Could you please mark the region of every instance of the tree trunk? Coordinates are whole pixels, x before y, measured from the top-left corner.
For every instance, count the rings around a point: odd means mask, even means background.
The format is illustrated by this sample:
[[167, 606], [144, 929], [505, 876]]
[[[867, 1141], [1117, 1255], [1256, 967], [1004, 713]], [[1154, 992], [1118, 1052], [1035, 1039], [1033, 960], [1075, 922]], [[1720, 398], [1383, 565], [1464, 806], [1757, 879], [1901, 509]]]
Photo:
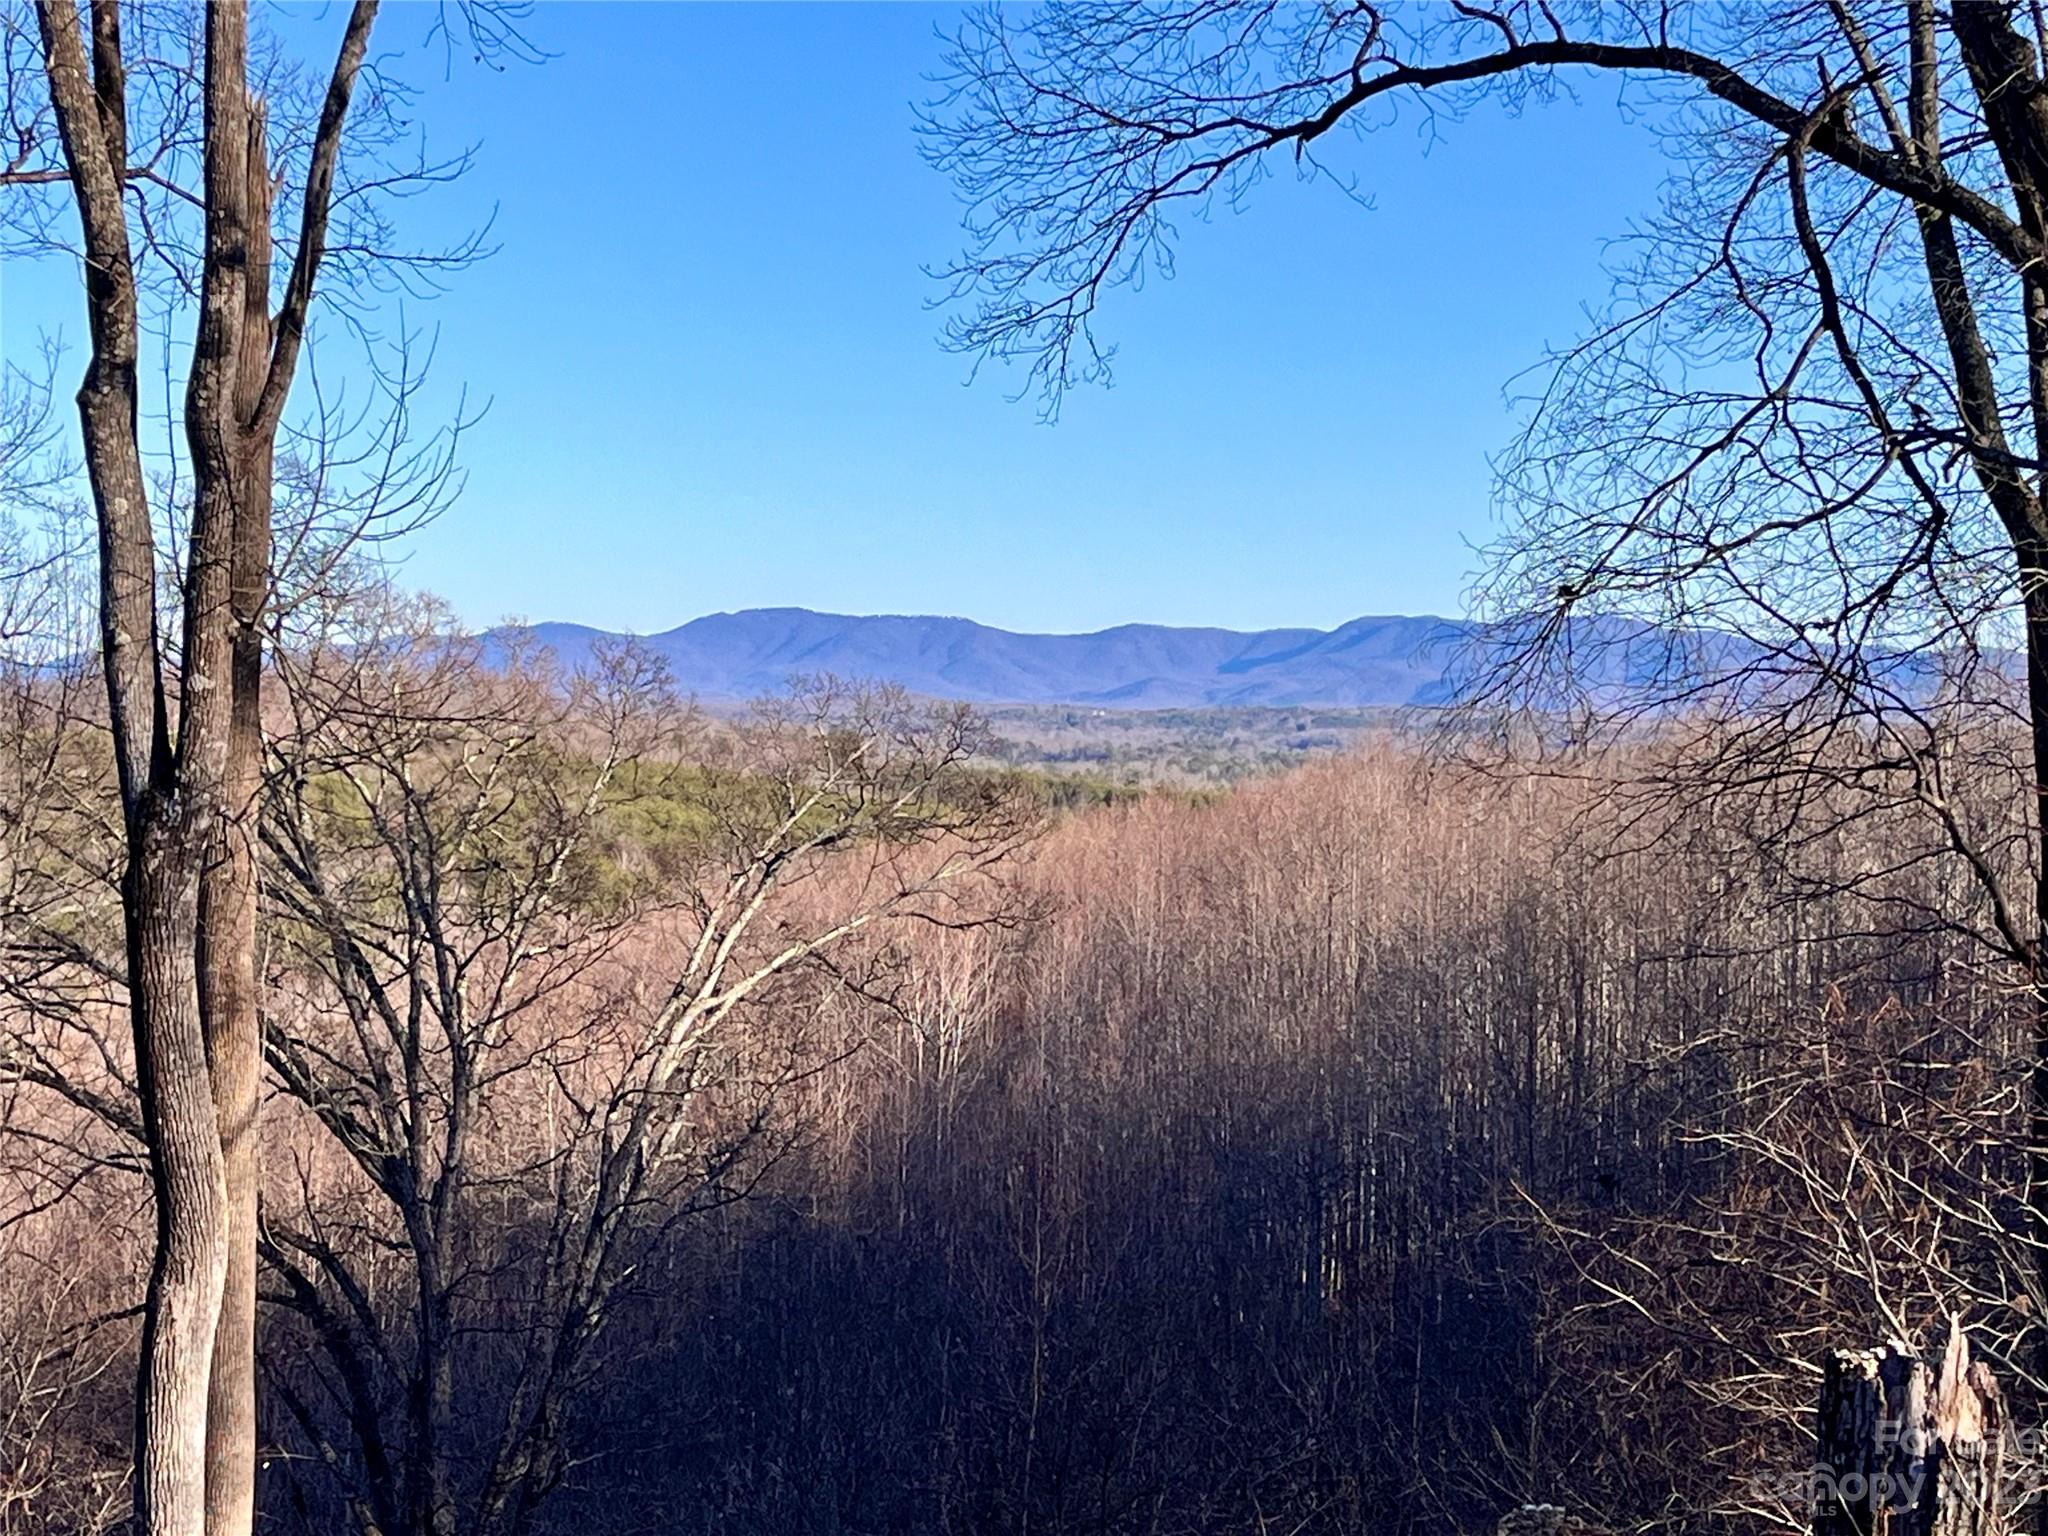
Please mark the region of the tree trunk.
[[[2028, 687], [2034, 791], [2030, 812], [2033, 838], [2034, 922], [2030, 983], [2032, 1050], [2029, 1103], [2029, 1170], [2027, 1208], [2039, 1296], [2048, 1297], [2048, 590], [2042, 587], [2048, 551], [2031, 547], [2022, 554], [2021, 576], [2026, 624]], [[2039, 1329], [2035, 1348], [2038, 1374], [2048, 1381], [2048, 1329]]]
[[1954, 1321], [1938, 1370], [1895, 1343], [1880, 1349], [1833, 1351], [1826, 1357], [1819, 1409], [1814, 1532], [1820, 1536], [2005, 1536], [1999, 1508], [2002, 1459], [2000, 1394], [1987, 1368], [1970, 1360], [1967, 1338]]
[[137, 1400], [136, 1496], [138, 1529], [147, 1536], [204, 1536], [207, 1399], [215, 1332], [228, 1261], [226, 1189], [198, 1004], [194, 936], [197, 918], [198, 863], [193, 824], [169, 798], [151, 794], [142, 808], [124, 888], [137, 1059], [145, 1131], [149, 1142], [157, 1217], [156, 1250], [147, 1293]]
[[230, 708], [224, 845], [205, 871], [201, 885], [202, 984], [207, 1045], [225, 1175], [229, 1260], [214, 1353], [207, 1419], [207, 1536], [248, 1536], [254, 1522], [256, 1447], [255, 1333], [260, 1057], [259, 984], [256, 943], [257, 877], [253, 838], [263, 765], [261, 706], [262, 623], [270, 579], [273, 443], [270, 432], [249, 430], [270, 363], [270, 188], [265, 115], [260, 102], [248, 104], [246, 202], [242, 215], [248, 259], [235, 361], [233, 441], [228, 462], [208, 469], [230, 475], [229, 497], [234, 507], [230, 583]]
[[420, 1307], [410, 1406], [412, 1471], [411, 1520], [416, 1536], [455, 1536], [456, 1518], [453, 1480], [448, 1460], [454, 1390], [453, 1367], [453, 1323], [449, 1290], [443, 1281], [437, 1230], [433, 1251], [416, 1246], [414, 1259], [420, 1270]]

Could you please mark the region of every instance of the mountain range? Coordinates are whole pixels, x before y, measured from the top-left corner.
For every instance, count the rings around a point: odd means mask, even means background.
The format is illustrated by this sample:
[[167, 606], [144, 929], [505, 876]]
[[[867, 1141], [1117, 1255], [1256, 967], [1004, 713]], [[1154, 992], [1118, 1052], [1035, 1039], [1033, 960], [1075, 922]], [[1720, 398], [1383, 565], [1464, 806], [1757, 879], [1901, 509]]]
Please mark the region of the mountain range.
[[[709, 701], [744, 699], [782, 691], [794, 677], [824, 673], [896, 684], [916, 694], [986, 704], [1064, 704], [1126, 709], [1229, 707], [1400, 707], [1448, 703], [1455, 690], [1451, 676], [1480, 630], [1472, 623], [1427, 616], [1363, 616], [1331, 630], [1294, 628], [1253, 631], [1131, 623], [1087, 634], [1017, 633], [950, 616], [844, 616], [794, 607], [713, 614], [638, 640], [666, 660], [679, 686]], [[486, 640], [500, 648], [521, 637], [552, 651], [563, 665], [574, 668], [617, 634], [576, 624], [543, 623], [496, 630]]]
[[[730, 704], [784, 692], [795, 678], [820, 675], [894, 684], [918, 695], [988, 705], [1062, 705], [1131, 710], [1226, 708], [1425, 708], [1456, 703], [1534, 634], [1522, 624], [1498, 626], [1432, 616], [1366, 616], [1327, 630], [1294, 627], [1258, 631], [1132, 623], [1085, 634], [1019, 633], [956, 617], [839, 615], [798, 608], [767, 608], [709, 615], [657, 634], [630, 637], [665, 660], [677, 685], [710, 705]], [[1515, 696], [1526, 705], [1547, 699], [1603, 705], [1704, 699], [1716, 693], [1761, 705], [1792, 698], [1852, 665], [1872, 685], [1900, 700], [1932, 698], [1973, 654], [1919, 645], [1871, 648], [1853, 656], [1779, 646], [1724, 629], [1663, 626], [1615, 616], [1573, 616], [1548, 641], [1542, 682], [1521, 678]], [[484, 635], [487, 659], [517, 644], [537, 645], [573, 671], [599, 647], [629, 637], [574, 623], [506, 626]], [[2024, 674], [2017, 654], [1991, 649], [1977, 655], [1980, 686], [2009, 687]]]

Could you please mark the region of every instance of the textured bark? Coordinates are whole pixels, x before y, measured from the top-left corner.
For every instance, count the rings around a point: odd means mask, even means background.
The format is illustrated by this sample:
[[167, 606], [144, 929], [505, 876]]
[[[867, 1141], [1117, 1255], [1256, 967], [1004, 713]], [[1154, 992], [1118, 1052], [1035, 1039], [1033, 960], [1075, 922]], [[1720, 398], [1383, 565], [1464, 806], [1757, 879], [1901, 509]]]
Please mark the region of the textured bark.
[[146, 1302], [137, 1403], [136, 1503], [138, 1529], [150, 1536], [201, 1536], [204, 1531], [207, 1392], [217, 1319], [228, 1263], [226, 1190], [198, 1005], [194, 937], [197, 918], [198, 861], [189, 824], [172, 802], [152, 793], [144, 809], [123, 890], [128, 919], [132, 1001], [145, 1132], [149, 1140], [157, 1216], [155, 1254]]
[[269, 590], [274, 439], [271, 432], [250, 427], [270, 363], [270, 186], [265, 115], [259, 102], [247, 111], [245, 190], [241, 214], [248, 260], [235, 360], [234, 435], [227, 465], [234, 514], [230, 563], [230, 700], [225, 843], [204, 874], [201, 890], [201, 981], [212, 1086], [223, 1155], [230, 1254], [209, 1387], [207, 1442], [207, 1529], [210, 1536], [240, 1536], [254, 1525], [256, 1449], [255, 1329], [260, 1049], [256, 927], [258, 890], [252, 837], [262, 772], [261, 684], [263, 663], [262, 618]]
[[209, 1131], [222, 1162], [224, 1276], [202, 1420], [205, 1451], [202, 1486], [207, 1536], [234, 1536], [249, 1529], [253, 1471], [245, 1464], [253, 1453], [252, 1315], [247, 1287], [252, 1279], [253, 1212], [242, 1212], [252, 1195], [249, 1135], [255, 1084], [240, 1063], [234, 1016], [253, 1004], [254, 955], [244, 938], [242, 905], [254, 896], [237, 854], [241, 818], [235, 799], [234, 579], [244, 521], [240, 510], [242, 432], [236, 408], [252, 241], [248, 209], [247, 12], [242, 0], [221, 0], [207, 10], [205, 92], [205, 254], [198, 325], [186, 394], [185, 424], [192, 465], [193, 512], [184, 597], [184, 671], [181, 691], [180, 756], [189, 795], [211, 802], [215, 812], [194, 932], [209, 1087]]
[[2002, 1536], [2000, 1481], [2002, 1472], [2001, 1399], [1989, 1370], [1970, 1360], [1967, 1338], [1954, 1322], [1938, 1368], [1895, 1343], [1881, 1349], [1833, 1351], [1826, 1357], [1819, 1409], [1815, 1536]]

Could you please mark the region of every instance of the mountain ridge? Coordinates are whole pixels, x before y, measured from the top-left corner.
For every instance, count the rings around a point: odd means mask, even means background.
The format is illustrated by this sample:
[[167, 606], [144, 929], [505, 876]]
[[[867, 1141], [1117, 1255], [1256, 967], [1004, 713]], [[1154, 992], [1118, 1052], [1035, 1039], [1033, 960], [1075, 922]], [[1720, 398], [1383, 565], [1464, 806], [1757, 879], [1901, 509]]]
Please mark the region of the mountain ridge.
[[[918, 694], [982, 704], [1059, 704], [1128, 709], [1227, 707], [1409, 707], [1450, 703], [1455, 658], [1483, 632], [1477, 623], [1428, 615], [1367, 615], [1325, 631], [1304, 626], [1257, 630], [1133, 623], [1073, 634], [1005, 630], [955, 615], [845, 615], [790, 606], [710, 613], [663, 632], [631, 637], [665, 659], [679, 686], [708, 699], [740, 699], [779, 692], [797, 675], [825, 673], [892, 683]], [[586, 625], [546, 622], [499, 627], [483, 638], [498, 655], [520, 640], [552, 651], [563, 665], [577, 668], [600, 646], [628, 636]]]

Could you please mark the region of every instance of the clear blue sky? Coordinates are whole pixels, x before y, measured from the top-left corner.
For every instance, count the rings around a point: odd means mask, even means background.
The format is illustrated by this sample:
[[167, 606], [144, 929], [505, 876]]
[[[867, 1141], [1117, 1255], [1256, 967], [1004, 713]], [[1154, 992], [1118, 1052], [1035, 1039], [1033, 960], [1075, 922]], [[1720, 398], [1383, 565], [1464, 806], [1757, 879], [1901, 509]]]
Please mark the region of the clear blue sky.
[[[555, 58], [540, 67], [418, 69], [430, 82], [421, 114], [440, 144], [476, 141], [480, 167], [424, 215], [449, 228], [497, 207], [496, 255], [414, 318], [438, 327], [437, 389], [464, 385], [491, 410], [466, 443], [467, 493], [411, 546], [405, 574], [480, 624], [513, 614], [654, 631], [717, 609], [790, 604], [849, 612], [950, 612], [1013, 628], [1077, 630], [1134, 620], [1238, 626], [1331, 625], [1363, 613], [1454, 611], [1491, 518], [1487, 460], [1511, 435], [1503, 386], [1551, 345], [1571, 340], [1604, 290], [1603, 244], [1651, 206], [1660, 172], [1652, 135], [1621, 120], [1612, 82], [1586, 81], [1578, 104], [1464, 122], [1431, 146], [1406, 129], [1343, 145], [1335, 154], [1377, 203], [1364, 210], [1331, 185], [1269, 180], [1244, 214], [1186, 226], [1176, 280], [1113, 296], [1103, 328], [1121, 350], [1115, 388], [1077, 391], [1052, 427], [995, 371], [968, 388], [966, 360], [941, 351], [922, 264], [945, 260], [960, 239], [952, 189], [919, 160], [911, 122], [952, 12], [910, 5], [752, 6], [542, 4], [529, 31]], [[14, 271], [0, 313], [10, 356], [48, 329], [83, 335], [64, 273]]]

